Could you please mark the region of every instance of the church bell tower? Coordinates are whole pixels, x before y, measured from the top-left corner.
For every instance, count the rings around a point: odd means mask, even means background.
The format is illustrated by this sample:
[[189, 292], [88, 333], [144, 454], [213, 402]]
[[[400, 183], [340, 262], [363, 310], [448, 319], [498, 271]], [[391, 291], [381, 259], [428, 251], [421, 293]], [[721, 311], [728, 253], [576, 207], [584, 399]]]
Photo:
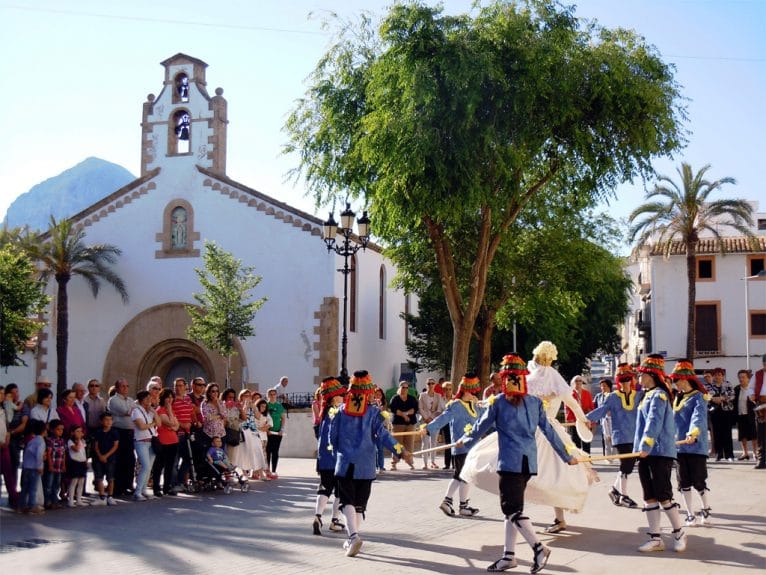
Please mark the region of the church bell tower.
[[223, 88], [216, 88], [214, 97], [210, 97], [206, 88], [206, 63], [190, 56], [179, 53], [160, 63], [165, 69], [163, 87], [159, 95], [149, 94], [143, 105], [142, 126], [141, 171], [142, 176], [157, 167], [182, 167], [198, 165], [225, 176], [226, 159], [227, 102], [223, 97]]

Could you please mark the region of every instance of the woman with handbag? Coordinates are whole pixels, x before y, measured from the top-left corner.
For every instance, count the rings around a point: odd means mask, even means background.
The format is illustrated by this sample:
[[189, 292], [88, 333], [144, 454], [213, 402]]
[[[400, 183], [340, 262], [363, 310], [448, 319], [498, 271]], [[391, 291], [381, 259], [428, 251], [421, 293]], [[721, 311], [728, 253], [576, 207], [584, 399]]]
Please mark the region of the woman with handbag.
[[225, 435], [224, 439], [227, 455], [233, 466], [242, 468], [239, 453], [242, 440], [241, 426], [242, 421], [246, 419], [246, 415], [241, 404], [237, 399], [236, 392], [233, 388], [228, 388], [224, 390], [221, 400], [224, 416]]
[[203, 447], [206, 452], [213, 437], [219, 437], [224, 438], [226, 434], [225, 427], [225, 415], [222, 404], [219, 400], [220, 391], [217, 383], [212, 382], [206, 385], [205, 393], [205, 397], [200, 406], [200, 411], [202, 419]]

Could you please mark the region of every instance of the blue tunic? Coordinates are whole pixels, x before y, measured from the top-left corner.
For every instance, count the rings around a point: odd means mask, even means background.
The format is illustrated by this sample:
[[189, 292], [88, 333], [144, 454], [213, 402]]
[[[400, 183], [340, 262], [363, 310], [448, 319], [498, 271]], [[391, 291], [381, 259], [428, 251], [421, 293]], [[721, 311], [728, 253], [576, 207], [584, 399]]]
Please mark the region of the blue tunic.
[[336, 463], [336, 456], [334, 451], [330, 442], [330, 436], [331, 418], [326, 412], [320, 423], [317, 453], [317, 470], [334, 470]]
[[646, 392], [639, 405], [633, 449], [634, 452], [645, 451], [650, 456], [656, 456], [676, 458], [677, 450], [675, 444], [676, 433], [671, 402], [667, 392], [660, 388], [654, 388]]
[[620, 391], [616, 391], [607, 395], [603, 404], [585, 415], [589, 421], [597, 421], [609, 414], [611, 415], [612, 431], [611, 439], [613, 445], [626, 444], [632, 444], [634, 440], [637, 414], [638, 393], [634, 390], [628, 397]]
[[538, 426], [563, 461], [568, 462], [571, 457], [569, 453], [573, 446], [566, 446], [548, 421], [541, 399], [525, 394], [518, 406], [514, 405], [501, 394], [490, 399], [490, 406], [479, 418], [472, 430], [459, 440], [470, 447], [484, 435], [492, 426], [496, 427], [499, 453], [497, 471], [522, 473], [523, 469], [523, 461], [526, 456], [529, 473], [534, 476], [537, 472], [537, 451], [535, 437], [535, 432]]
[[[462, 400], [454, 399], [447, 404], [444, 411], [425, 427], [430, 435], [435, 436], [442, 427], [449, 424], [450, 433], [450, 437], [455, 438], [460, 437], [466, 433], [466, 426], [475, 424], [481, 414], [481, 410], [478, 410], [475, 403], [466, 402]], [[469, 448], [466, 445], [461, 447], [452, 447], [451, 452], [456, 455], [467, 453]]]
[[677, 430], [676, 440], [684, 440], [691, 436], [697, 440], [691, 444], [683, 444], [678, 446], [678, 453], [698, 454], [707, 456], [709, 451], [708, 438], [708, 406], [703, 394], [696, 389], [675, 398], [673, 409], [675, 425]]
[[351, 464], [354, 464], [353, 479], [363, 479], [371, 480], [376, 478], [375, 460], [376, 458], [375, 445], [381, 445], [393, 452], [400, 453], [402, 448], [386, 429], [384, 417], [377, 406], [368, 405], [365, 413], [361, 416], [355, 416], [345, 413], [345, 403], [331, 420], [329, 435], [330, 442], [336, 454], [335, 475], [339, 477], [345, 477]]

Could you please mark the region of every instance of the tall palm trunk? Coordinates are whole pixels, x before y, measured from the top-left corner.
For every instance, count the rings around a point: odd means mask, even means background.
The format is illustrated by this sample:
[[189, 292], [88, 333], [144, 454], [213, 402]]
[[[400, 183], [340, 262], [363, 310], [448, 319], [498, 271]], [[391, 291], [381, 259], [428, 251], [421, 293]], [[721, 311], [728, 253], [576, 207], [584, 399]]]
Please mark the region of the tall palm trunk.
[[695, 356], [696, 314], [696, 279], [697, 275], [696, 256], [696, 238], [686, 242], [686, 255], [688, 294], [687, 329], [686, 358], [693, 360]]
[[57, 282], [57, 318], [56, 341], [57, 363], [57, 383], [56, 387], [57, 395], [57, 400], [63, 396], [63, 392], [67, 389], [67, 365], [68, 343], [68, 297], [67, 286], [70, 279], [70, 274], [56, 274], [55, 278]]

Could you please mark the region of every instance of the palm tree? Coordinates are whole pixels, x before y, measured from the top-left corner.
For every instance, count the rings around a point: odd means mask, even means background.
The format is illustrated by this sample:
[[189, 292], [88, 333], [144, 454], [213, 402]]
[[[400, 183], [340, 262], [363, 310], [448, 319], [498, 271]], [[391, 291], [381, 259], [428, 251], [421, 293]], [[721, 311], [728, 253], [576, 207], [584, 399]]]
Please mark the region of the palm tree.
[[112, 285], [122, 297], [123, 302], [129, 301], [124, 281], [111, 267], [116, 262], [121, 250], [115, 246], [108, 244], [85, 245], [85, 232], [81, 229], [74, 230], [71, 221], [66, 219], [58, 221], [52, 216], [49, 231], [43, 235], [39, 244], [31, 247], [32, 257], [42, 265], [40, 272], [41, 279], [47, 281], [52, 274], [57, 283], [57, 305], [56, 316], [57, 320], [56, 339], [57, 365], [57, 393], [59, 397], [67, 387], [68, 317], [68, 297], [67, 286], [72, 276], [80, 276], [88, 283], [95, 299], [98, 294], [102, 280]]
[[655, 199], [636, 208], [629, 216], [631, 226], [629, 236], [631, 243], [637, 239], [637, 246], [653, 243], [660, 247], [666, 258], [670, 255], [673, 242], [678, 240], [685, 246], [688, 287], [688, 303], [686, 356], [693, 359], [695, 350], [695, 314], [697, 270], [696, 261], [697, 246], [701, 231], [710, 232], [716, 239], [722, 254], [726, 247], [718, 231], [719, 226], [727, 226], [735, 229], [746, 236], [752, 238], [752, 207], [747, 201], [740, 199], [728, 199], [709, 201], [709, 196], [725, 184], [736, 184], [735, 178], [727, 177], [710, 182], [703, 177], [711, 165], [705, 165], [695, 174], [689, 164], [683, 162], [677, 172], [680, 177], [680, 186], [667, 176], [660, 176], [654, 189], [646, 194], [646, 200]]

